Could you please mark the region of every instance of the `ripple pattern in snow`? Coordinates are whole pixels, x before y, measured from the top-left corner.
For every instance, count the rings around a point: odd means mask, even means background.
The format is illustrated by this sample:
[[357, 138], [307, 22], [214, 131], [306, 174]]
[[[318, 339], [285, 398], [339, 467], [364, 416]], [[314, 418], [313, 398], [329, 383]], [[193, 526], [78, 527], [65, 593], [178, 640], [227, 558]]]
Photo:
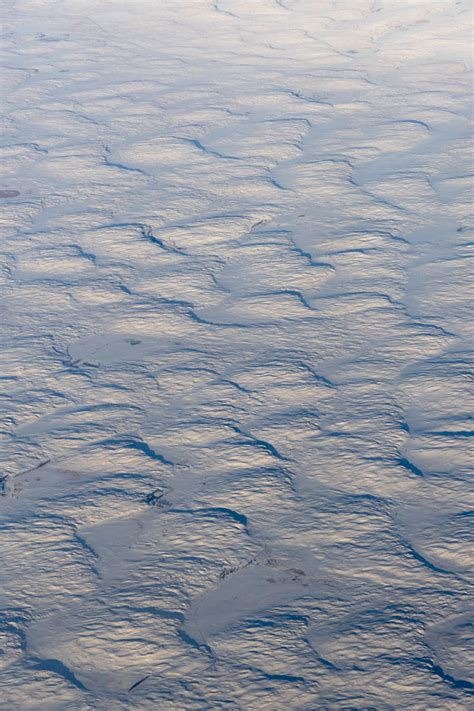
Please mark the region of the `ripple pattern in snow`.
[[2, 461], [1, 488], [0, 708], [6, 711], [149, 711], [369, 709], [464, 710], [471, 707], [473, 690], [472, 501], [468, 500], [472, 426], [469, 287], [472, 282], [472, 155], [469, 150], [471, 5], [465, 0], [110, 0], [6, 0], [2, 14], [2, 172], [0, 183]]

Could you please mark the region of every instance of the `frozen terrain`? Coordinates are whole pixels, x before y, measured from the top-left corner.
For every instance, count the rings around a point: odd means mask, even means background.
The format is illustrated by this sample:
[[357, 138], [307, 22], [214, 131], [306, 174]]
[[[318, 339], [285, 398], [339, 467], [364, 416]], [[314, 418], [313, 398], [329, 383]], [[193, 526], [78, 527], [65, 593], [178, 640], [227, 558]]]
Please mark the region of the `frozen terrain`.
[[0, 181], [2, 469], [0, 589], [0, 708], [4, 711], [173, 711], [460, 710], [474, 708], [474, 667], [470, 469], [472, 463], [469, 340], [472, 324], [469, 309], [471, 230], [470, 61], [471, 3], [458, 0], [4, 0], [2, 14], [2, 174]]

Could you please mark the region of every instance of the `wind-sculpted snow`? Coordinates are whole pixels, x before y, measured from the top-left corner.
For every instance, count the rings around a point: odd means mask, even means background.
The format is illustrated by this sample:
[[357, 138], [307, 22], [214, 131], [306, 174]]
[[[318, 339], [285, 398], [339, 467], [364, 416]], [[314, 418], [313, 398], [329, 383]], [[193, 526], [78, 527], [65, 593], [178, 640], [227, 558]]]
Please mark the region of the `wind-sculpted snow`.
[[172, 0], [7, 0], [3, 7], [2, 153], [0, 249], [2, 258], [1, 373], [2, 394], [0, 708], [6, 711], [80, 711], [241, 709], [247, 711], [359, 709], [465, 710], [473, 704], [472, 511], [469, 490], [472, 432], [469, 285], [472, 246], [469, 123], [471, 5], [465, 0]]

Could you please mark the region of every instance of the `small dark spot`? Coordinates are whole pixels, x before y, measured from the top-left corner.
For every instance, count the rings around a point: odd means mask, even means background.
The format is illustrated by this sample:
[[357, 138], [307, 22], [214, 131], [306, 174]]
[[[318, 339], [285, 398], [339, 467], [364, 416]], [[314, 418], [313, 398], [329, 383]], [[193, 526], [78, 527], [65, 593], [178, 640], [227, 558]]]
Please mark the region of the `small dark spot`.
[[238, 569], [235, 567], [229, 567], [225, 568], [220, 572], [219, 577], [221, 579], [223, 579], [229, 575], [235, 572]]
[[16, 190], [0, 190], [0, 198], [12, 198], [20, 196], [20, 192]]
[[134, 339], [127, 339], [126, 342], [133, 346], [139, 345], [141, 342], [140, 340]]
[[464, 227], [460, 226], [462, 227], [460, 227], [456, 230], [458, 234], [459, 233], [462, 233], [464, 231]]

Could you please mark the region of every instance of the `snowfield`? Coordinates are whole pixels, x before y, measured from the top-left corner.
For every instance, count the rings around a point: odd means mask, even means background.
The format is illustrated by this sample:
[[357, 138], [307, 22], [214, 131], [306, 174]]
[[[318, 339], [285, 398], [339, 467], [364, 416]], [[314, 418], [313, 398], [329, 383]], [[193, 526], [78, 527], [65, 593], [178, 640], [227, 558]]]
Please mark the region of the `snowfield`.
[[2, 171], [0, 182], [2, 460], [0, 510], [0, 710], [5, 711], [272, 711], [367, 710], [462, 711], [473, 706], [474, 619], [469, 471], [473, 462], [469, 290], [472, 283], [471, 37], [472, 5], [464, 0], [4, 0], [2, 15]]

